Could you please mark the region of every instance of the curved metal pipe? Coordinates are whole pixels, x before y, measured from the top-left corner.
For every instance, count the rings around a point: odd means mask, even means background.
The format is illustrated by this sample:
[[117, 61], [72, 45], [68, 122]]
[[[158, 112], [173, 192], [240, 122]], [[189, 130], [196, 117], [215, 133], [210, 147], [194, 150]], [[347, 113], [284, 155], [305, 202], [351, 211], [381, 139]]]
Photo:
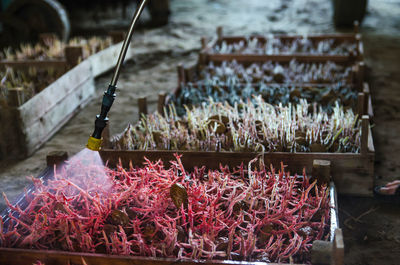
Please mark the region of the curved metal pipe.
[[116, 96], [115, 93], [117, 86], [116, 86], [119, 76], [121, 69], [123, 63], [133, 34], [134, 28], [143, 10], [147, 0], [142, 0], [136, 10], [132, 19], [130, 27], [122, 46], [110, 85], [108, 87], [107, 91], [105, 91], [102, 101], [101, 110], [100, 114], [96, 116], [95, 124], [95, 128], [93, 134], [89, 138], [88, 142], [86, 146], [91, 150], [95, 151], [99, 151], [101, 149], [102, 141], [101, 137], [103, 131], [107, 124], [108, 120], [107, 116]]
[[135, 26], [147, 2], [147, 0], [142, 0], [139, 5], [135, 12], [133, 17], [131, 23], [129, 30], [122, 46], [121, 52], [120, 52], [119, 56], [110, 85], [112, 86], [116, 86], [119, 76], [122, 64], [123, 64], [129, 45], [131, 41], [134, 29]]

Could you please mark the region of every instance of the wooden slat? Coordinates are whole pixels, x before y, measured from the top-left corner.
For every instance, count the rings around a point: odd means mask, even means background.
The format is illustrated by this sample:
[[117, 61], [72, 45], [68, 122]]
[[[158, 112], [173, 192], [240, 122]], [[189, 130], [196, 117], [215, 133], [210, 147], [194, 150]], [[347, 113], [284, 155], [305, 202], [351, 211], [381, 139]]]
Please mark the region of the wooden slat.
[[124, 31], [110, 31], [108, 34], [112, 39], [113, 44], [116, 44], [124, 41], [126, 34]]
[[369, 95], [368, 100], [368, 115], [370, 116], [371, 120], [372, 121], [373, 121], [374, 113], [373, 108], [371, 95]]
[[[93, 75], [96, 77], [112, 69], [115, 65], [118, 59], [119, 54], [121, 50], [122, 44], [122, 42], [119, 43], [111, 46], [95, 54], [94, 54], [87, 58], [87, 60], [91, 63]], [[125, 61], [130, 59], [133, 57], [133, 53], [131, 49], [128, 49], [125, 59]]]
[[82, 265], [86, 264], [93, 265], [153, 265], [172, 265], [176, 264], [183, 265], [198, 265], [202, 264], [207, 265], [284, 265], [281, 263], [275, 263], [235, 261], [194, 261], [171, 259], [150, 258], [140, 257], [122, 256], [86, 253], [75, 253], [59, 251], [42, 251], [26, 249], [16, 249], [0, 248], [0, 264], [15, 265], [23, 265], [36, 263], [39, 260], [48, 265], [70, 265], [68, 264]]
[[28, 127], [33, 124], [49, 111], [62, 101], [66, 95], [77, 89], [77, 86], [82, 84], [92, 76], [91, 67], [90, 63], [87, 61], [85, 61], [80, 64], [62, 76], [46, 88], [37, 94], [19, 108], [21, 115], [22, 122]]
[[50, 68], [54, 69], [58, 71], [65, 71], [68, 67], [68, 65], [65, 59], [62, 59], [58, 60], [45, 60], [41, 61], [35, 60], [13, 61], [8, 61], [6, 60], [0, 61], [0, 68], [9, 67], [10, 67], [21, 70], [28, 70], [29, 68], [46, 69]]
[[65, 47], [64, 51], [65, 57], [69, 67], [71, 67], [71, 68], [77, 65], [83, 57], [83, 47], [78, 45], [69, 45]]
[[366, 111], [364, 108], [365, 104], [364, 105], [365, 99], [365, 94], [363, 92], [359, 92], [358, 94], [357, 101], [357, 114], [360, 116], [364, 115]]
[[[5, 153], [12, 154], [7, 150], [12, 149], [14, 158], [19, 153], [18, 157], [23, 157], [32, 153], [50, 138], [57, 131], [82, 107], [87, 103], [95, 91], [94, 82], [94, 77], [103, 73], [109, 70], [114, 66], [123, 43], [119, 43], [93, 55], [66, 73], [39, 93], [13, 111], [13, 115], [14, 125], [18, 128], [12, 128], [9, 126], [3, 126], [0, 130], [0, 135], [12, 135], [12, 137], [2, 138], [8, 142], [0, 144], [1, 154]], [[61, 65], [66, 69], [68, 63], [64, 60], [53, 60], [51, 61], [33, 61], [11, 62], [9, 63], [21, 67], [29, 66], [38, 67], [47, 67], [56, 68]], [[77, 57], [74, 49], [70, 49], [73, 53], [70, 59], [70, 63], [74, 62]], [[129, 50], [125, 59], [132, 59], [133, 53]], [[3, 61], [0, 66], [8, 63]], [[14, 146], [10, 149], [10, 142]]]
[[333, 247], [334, 255], [333, 257], [334, 265], [343, 265], [344, 263], [344, 241], [342, 231], [342, 229], [336, 229], [335, 231], [335, 235]]
[[[281, 162], [287, 165], [289, 170], [293, 173], [301, 173], [304, 167], [307, 172], [311, 173], [313, 161], [317, 159], [331, 161], [332, 168], [331, 172], [339, 193], [343, 194], [363, 196], [372, 196], [373, 177], [374, 167], [374, 153], [369, 152], [367, 155], [363, 156], [359, 154], [343, 153], [287, 153], [277, 152], [264, 154], [264, 160], [266, 165], [274, 165], [276, 169], [280, 167]], [[195, 167], [200, 167], [204, 165], [211, 169], [218, 169], [220, 164], [227, 165], [232, 168], [238, 166], [243, 162], [246, 165], [259, 154], [255, 153], [235, 152], [206, 152], [184, 151], [125, 151], [103, 150], [99, 152], [104, 161], [109, 161], [109, 166], [115, 166], [121, 160], [124, 166], [128, 167], [131, 160], [134, 165], [141, 165], [145, 162], [144, 156], [153, 161], [160, 159], [166, 163], [175, 160], [174, 153], [182, 154], [182, 161], [187, 169], [191, 169]]]
[[[314, 35], [316, 34], [310, 35], [286, 35], [280, 34], [272, 35], [272, 38], [276, 39], [280, 39], [285, 41], [306, 38], [315, 41], [319, 41], [329, 39], [335, 39], [339, 41], [343, 41], [356, 42], [356, 35], [351, 33], [347, 33], [349, 34], [324, 34]], [[241, 41], [245, 41], [249, 39], [253, 39], [255, 38], [263, 42], [271, 38], [267, 36], [253, 35], [251, 35], [246, 37], [244, 36], [223, 36], [220, 40], [225, 41], [228, 43], [233, 43]]]
[[94, 78], [89, 78], [83, 83], [76, 85], [75, 90], [73, 90], [69, 93], [52, 108], [42, 115], [39, 120], [37, 120], [32, 124], [28, 126], [24, 125], [23, 129], [26, 139], [26, 146], [28, 151], [28, 155], [38, 148], [43, 144], [61, 128], [72, 117], [90, 100], [95, 91]]
[[0, 144], [0, 149], [1, 153], [0, 155], [0, 159], [11, 158], [18, 158], [22, 157], [26, 155], [26, 149], [24, 145], [24, 136], [20, 130], [21, 126], [21, 121], [19, 117], [19, 113], [18, 108], [14, 107], [8, 107], [0, 110], [0, 124], [1, 122], [0, 131], [0, 135], [1, 139]]
[[222, 26], [218, 26], [216, 29], [216, 33], [218, 41], [222, 41], [223, 39], [223, 28]]
[[141, 120], [143, 114], [147, 114], [148, 113], [147, 102], [147, 97], [141, 97], [139, 98], [138, 99], [138, 119]]
[[24, 100], [24, 89], [21, 87], [14, 87], [16, 88], [12, 88], [8, 89], [8, 105], [12, 107], [18, 107], [23, 104]]
[[317, 184], [320, 185], [326, 185], [330, 183], [331, 179], [331, 162], [327, 160], [314, 160], [313, 163], [312, 172], [312, 176], [313, 180], [317, 180]]
[[177, 69], [178, 83], [178, 87], [180, 87], [182, 83], [186, 83], [188, 81], [184, 79], [186, 78], [185, 77], [184, 68], [182, 64], [178, 64]]
[[[361, 39], [361, 35], [356, 31], [353, 33], [349, 33], [319, 34], [303, 35], [295, 34], [297, 35], [276, 34], [269, 36], [256, 35], [244, 36], [223, 36], [223, 27], [217, 27], [215, 39], [216, 41], [211, 42], [206, 45], [202, 45], [203, 51], [212, 54], [209, 49], [217, 45], [221, 45], [222, 42], [225, 42], [229, 44], [241, 42], [241, 41], [246, 43], [250, 39], [257, 39], [261, 43], [265, 44], [268, 40], [272, 38], [277, 39], [284, 41], [291, 41], [295, 39], [299, 39], [306, 38], [313, 42], [317, 42], [328, 39], [334, 39], [336, 43], [348, 42], [357, 44], [357, 51], [356, 58], [361, 61], [363, 57], [363, 45]], [[351, 58], [352, 54], [347, 57]]]
[[338, 206], [337, 195], [336, 187], [333, 181], [330, 184], [330, 200], [329, 204], [330, 208], [330, 241], [333, 242], [335, 238], [335, 233], [336, 229], [340, 227], [339, 220]]
[[167, 94], [163, 91], [158, 94], [158, 99], [157, 110], [159, 114], [163, 115], [164, 113], [164, 108], [166, 100], [166, 96]]
[[[193, 82], [198, 82], [201, 70], [207, 66], [208, 62], [201, 63], [199, 58], [198, 64], [183, 67], [182, 65], [179, 66], [184, 69], [178, 68], [178, 87], [182, 82], [186, 83]], [[358, 66], [352, 66], [352, 73], [350, 77], [346, 79], [341, 80], [342, 83], [345, 84], [357, 85], [356, 88], [360, 90], [359, 93], [364, 91], [358, 87], [358, 80], [357, 82], [358, 76]], [[295, 85], [313, 85], [332, 84], [332, 81], [326, 81], [326, 83], [318, 83], [312, 84], [314, 83], [305, 84], [298, 83]], [[255, 62], [249, 61], [244, 61], [246, 62], [241, 62], [243, 65], [248, 66], [251, 64], [255, 63], [261, 64], [265, 61], [259, 61]], [[348, 66], [348, 62], [337, 62], [338, 65]], [[179, 77], [185, 76], [184, 72], [188, 73], [188, 78], [184, 79]], [[286, 64], [290, 62], [290, 60], [285, 60], [280, 62], [281, 63]], [[214, 64], [220, 64], [224, 61], [213, 61]], [[253, 86], [259, 86], [259, 83], [254, 83]], [[179, 71], [183, 71], [182, 75]], [[270, 84], [269, 82], [264, 84]], [[291, 82], [290, 85], [294, 85]]]
[[369, 115], [369, 116], [372, 121], [374, 114], [372, 104], [370, 89], [368, 83], [364, 82], [363, 87], [363, 92], [365, 95], [365, 100], [364, 104], [365, 114]]
[[361, 155], [366, 155], [368, 152], [369, 142], [370, 128], [369, 116], [367, 115], [362, 115], [361, 118], [362, 118], [361, 137]]
[[[283, 86], [291, 88], [293, 87], [295, 88], [302, 87], [323, 88], [324, 88], [337, 85], [336, 83], [274, 83], [270, 83], [266, 82], [268, 83], [262, 83], [268, 86], [272, 86], [281, 87]], [[251, 83], [247, 84], [243, 83], [238, 83], [233, 86], [240, 88], [244, 88], [250, 85], [251, 86], [257, 89], [257, 88], [261, 87], [259, 83]], [[195, 81], [193, 82], [188, 82], [194, 87], [198, 89], [199, 85], [204, 85], [204, 82], [200, 81]], [[341, 86], [343, 86], [350, 87], [355, 90], [357, 88], [352, 84], [345, 84]], [[228, 85], [219, 85], [219, 87], [223, 89], [228, 90]]]
[[[262, 36], [258, 35], [246, 36], [223, 36], [223, 29], [218, 26], [215, 41], [211, 42], [206, 45], [202, 44], [202, 52], [206, 53], [207, 58], [211, 61], [232, 60], [234, 59], [241, 62], [246, 62], [253, 61], [251, 62], [270, 60], [273, 58], [280, 61], [285, 60], [284, 58], [295, 58], [299, 60], [318, 62], [330, 60], [336, 62], [362, 60], [363, 56], [363, 45], [360, 34], [335, 34], [301, 35], [282, 35]], [[314, 42], [318, 42], [327, 39], [334, 39], [336, 43], [349, 42], [357, 44], [357, 50], [356, 54], [342, 55], [330, 55], [324, 54], [316, 55], [307, 53], [301, 54], [283, 55], [272, 55], [269, 58], [265, 55], [259, 55], [253, 54], [249, 55], [239, 54], [219, 54], [213, 53], [212, 48], [225, 42], [228, 44], [243, 42], [247, 43], [248, 39], [257, 39], [260, 43], [265, 44], [270, 38], [278, 39], [285, 41], [289, 41], [301, 38], [307, 38]]]
[[54, 165], [58, 165], [68, 160], [68, 152], [66, 151], [52, 151], [48, 153], [46, 157], [46, 163], [48, 167], [54, 167]]
[[370, 126], [368, 126], [368, 132], [369, 130], [368, 137], [368, 152], [370, 152], [374, 153], [375, 151], [374, 143], [372, 135], [372, 131]]
[[349, 56], [341, 55], [308, 55], [304, 54], [282, 55], [262, 55], [240, 54], [206, 54], [207, 62], [217, 62], [230, 61], [235, 60], [240, 63], [249, 63], [249, 62], [253, 63], [270, 61], [283, 62], [288, 62], [292, 60], [296, 60], [300, 62], [325, 62], [329, 61], [337, 63], [349, 63]]
[[[170, 259], [152, 258], [128, 256], [108, 255], [104, 254], [82, 253], [60, 251], [48, 250], [16, 249], [4, 248], [0, 248], [0, 264], [16, 265], [31, 264], [40, 261], [47, 265], [80, 264], [97, 264], [130, 265], [134, 264], [141, 265], [169, 265], [178, 263], [182, 265], [201, 265], [199, 264], [211, 265], [285, 265], [282, 263], [249, 262], [243, 261], [233, 261], [229, 260], [221, 261], [197, 261]], [[336, 192], [335, 186], [332, 182], [329, 189], [331, 202], [330, 201], [331, 212], [337, 213]], [[39, 178], [41, 179], [46, 178], [52, 173], [52, 168], [50, 165]], [[336, 220], [331, 220], [330, 226], [331, 230], [337, 231], [338, 223]], [[60, 157], [63, 161], [66, 152], [56, 153], [58, 163]], [[20, 200], [18, 204], [23, 210], [24, 206], [24, 202]], [[331, 256], [335, 256], [336, 252], [330, 252]], [[335, 232], [335, 241], [341, 243], [336, 239], [338, 239]], [[331, 241], [326, 242], [332, 244], [333, 242], [333, 236]]]

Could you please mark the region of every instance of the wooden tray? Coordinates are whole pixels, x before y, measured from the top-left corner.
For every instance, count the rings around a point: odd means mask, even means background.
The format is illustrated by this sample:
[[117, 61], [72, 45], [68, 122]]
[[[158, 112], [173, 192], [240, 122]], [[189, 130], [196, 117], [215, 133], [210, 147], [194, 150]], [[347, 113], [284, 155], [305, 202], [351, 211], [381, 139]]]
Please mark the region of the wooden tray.
[[[2, 140], [0, 143], [0, 159], [16, 157], [22, 158], [31, 154], [50, 138], [56, 132], [82, 107], [86, 105], [95, 91], [94, 80], [91, 69], [91, 65], [89, 61], [84, 61], [58, 79], [46, 88], [23, 104], [19, 105], [17, 100], [15, 104], [11, 104], [0, 111], [0, 118], [2, 125], [0, 128], [0, 135]], [[12, 98], [18, 98], [18, 96]]]
[[[352, 73], [349, 81], [344, 80], [343, 84], [354, 87], [358, 92], [357, 106], [353, 106], [353, 110], [357, 111], [358, 115], [369, 115], [372, 120], [374, 115], [370, 90], [368, 83], [365, 82], [365, 62], [358, 62], [352, 65]], [[200, 59], [196, 64], [193, 64], [189, 66], [185, 66], [181, 64], [177, 66], [178, 83], [176, 88], [173, 92], [174, 95], [177, 96], [181, 93], [182, 86], [189, 84], [191, 84], [196, 87], [200, 83], [198, 79], [199, 73], [205, 64], [200, 63]], [[285, 83], [281, 84], [275, 83], [264, 83], [267, 85], [276, 86], [313, 87], [322, 87], [336, 84], [332, 83]], [[164, 104], [168, 104], [171, 101], [170, 96], [166, 96]], [[255, 83], [250, 85], [256, 88], [260, 85]], [[249, 84], [237, 84], [240, 86], [244, 86]]]
[[[169, 265], [177, 263], [191, 265], [205, 264], [212, 265], [220, 265], [224, 264], [233, 265], [248, 265], [255, 264], [255, 262], [242, 262], [228, 260], [222, 261], [218, 260], [214, 261], [197, 261], [185, 260], [167, 259], [111, 255], [87, 253], [77, 253], [61, 251], [0, 248], [0, 264], [17, 265], [33, 264], [39, 260], [47, 265], [51, 265], [74, 264], [78, 265], [103, 264], [117, 264], [121, 265], [136, 264], [148, 264]], [[342, 231], [339, 227], [337, 196], [335, 185], [331, 181], [329, 190], [330, 194], [330, 237], [328, 241], [317, 240], [313, 242], [311, 252], [312, 264], [322, 264], [343, 265], [344, 245]], [[46, 180], [53, 176], [53, 164], [62, 163], [66, 158], [65, 151], [52, 156], [47, 156], [48, 166], [42, 173], [39, 178]], [[26, 206], [26, 202], [22, 196], [16, 204], [22, 209]], [[5, 210], [2, 214], [5, 225], [8, 219], [9, 210]], [[274, 263], [256, 262], [258, 265], [283, 265], [283, 263]], [[28, 189], [27, 194], [31, 193], [33, 189]], [[187, 164], [186, 169], [190, 168]]]
[[[346, 41], [356, 43], [356, 54], [344, 55], [311, 54], [307, 53], [283, 54], [266, 55], [266, 54], [221, 54], [213, 53], [213, 48], [223, 42], [228, 44], [235, 43], [242, 41], [246, 43], [248, 38], [253, 39], [257, 39], [261, 43], [265, 43], [268, 39], [268, 37], [260, 36], [250, 36], [247, 38], [243, 36], [223, 36], [223, 31], [222, 27], [218, 27], [216, 32], [217, 34], [208, 43], [207, 38], [202, 38], [202, 48], [201, 52], [207, 61], [219, 62], [234, 59], [239, 62], [261, 62], [270, 60], [277, 61], [285, 61], [294, 59], [306, 62], [324, 62], [329, 61], [342, 63], [352, 61], [358, 61], [363, 60], [364, 52], [363, 43], [361, 38], [361, 34], [357, 32], [353, 34], [330, 34], [308, 35], [306, 37], [312, 41], [319, 41], [327, 39], [335, 39], [336, 42], [342, 42]], [[301, 35], [274, 35], [274, 37], [283, 40], [290, 40], [305, 37]]]
[[[178, 82], [178, 87], [188, 83], [205, 82], [199, 78], [201, 70], [207, 66], [209, 62], [203, 60], [200, 55], [199, 61], [195, 64], [189, 65], [185, 65], [181, 64], [177, 66]], [[362, 60], [362, 62], [353, 63], [349, 64], [345, 63], [338, 63], [341, 65], [347, 65], [351, 67], [351, 74], [348, 80], [344, 80], [340, 81], [344, 84], [355, 85], [359, 91], [362, 90], [362, 86], [365, 81], [365, 64]], [[332, 82], [330, 81], [325, 83], [313, 83], [309, 84], [305, 83], [297, 83], [300, 85], [315, 85], [332, 84]], [[248, 62], [243, 65], [249, 65], [255, 62]], [[283, 62], [288, 64], [290, 60]], [[294, 84], [292, 83], [281, 83], [284, 84]], [[269, 84], [268, 82], [264, 84]]]
[[[48, 69], [50, 68], [62, 73], [66, 72], [78, 64], [83, 56], [83, 46], [66, 46], [64, 49], [65, 58], [56, 59], [34, 60], [0, 60], [0, 69], [7, 67], [9, 67], [20, 70], [25, 71], [29, 70], [30, 68], [43, 69]], [[93, 68], [93, 73], [95, 77], [109, 70], [113, 66], [114, 66], [118, 56], [118, 54], [122, 46], [124, 32], [110, 32], [109, 34], [112, 39], [113, 45], [92, 55], [85, 59], [90, 61]], [[52, 34], [40, 34], [46, 37], [57, 38]], [[127, 59], [131, 58], [132, 54], [128, 52]]]
[[[375, 150], [370, 125], [370, 117], [367, 115], [362, 115], [362, 132], [368, 132], [361, 136], [361, 153], [298, 153], [278, 152], [264, 153], [263, 157], [266, 165], [272, 164], [275, 168], [279, 168], [281, 162], [288, 165], [288, 169], [292, 172], [302, 172], [304, 167], [307, 172], [311, 172], [314, 160], [318, 159], [327, 160], [331, 162], [332, 173], [331, 174], [339, 193], [341, 194], [361, 196], [372, 196], [374, 173]], [[174, 153], [183, 154], [182, 161], [188, 168], [205, 165], [210, 169], [219, 169], [220, 164], [236, 167], [244, 163], [245, 167], [252, 159], [262, 154], [251, 152], [217, 152], [195, 151], [163, 150], [133, 150], [123, 151], [110, 149], [109, 129], [108, 126], [103, 133], [104, 143], [100, 154], [104, 161], [108, 161], [110, 166], [115, 166], [121, 161], [123, 165], [127, 167], [131, 161], [138, 166], [145, 162], [144, 156], [151, 160], [156, 160], [160, 159], [166, 163], [174, 160]], [[141, 116], [141, 112], [147, 113], [146, 101], [142, 102], [139, 101], [139, 116]], [[160, 95], [158, 108], [159, 112], [163, 107], [162, 101], [163, 95]]]
[[[358, 85], [348, 85], [356, 91], [358, 91], [357, 102], [355, 106], [350, 106], [354, 111], [360, 115], [369, 115], [372, 120], [374, 115], [372, 103], [371, 95], [368, 83], [364, 82], [360, 88]], [[284, 84], [273, 83], [269, 83], [265, 85], [274, 86], [301, 87], [319, 87], [323, 88], [335, 84], [310, 84], [306, 83], [302, 84], [298, 83]], [[181, 82], [181, 85], [178, 85], [176, 89], [172, 93], [175, 97], [179, 97], [182, 91], [182, 88], [185, 84], [185, 82]], [[163, 104], [167, 105], [171, 103], [172, 101], [171, 95], [167, 95]], [[200, 84], [196, 82], [194, 83], [188, 82], [186, 85], [190, 84], [194, 87], [199, 89]], [[248, 86], [248, 84], [238, 84], [237, 87], [239, 88]], [[257, 89], [259, 86], [259, 84], [249, 84], [253, 87]], [[225, 85], [220, 87], [227, 91], [227, 86]], [[181, 77], [178, 77], [180, 81]]]
[[[30, 155], [48, 140], [82, 108], [88, 103], [95, 92], [94, 78], [104, 73], [114, 67], [123, 42], [120, 42], [92, 55], [82, 62], [71, 69], [50, 85], [24, 103], [21, 99], [24, 97], [22, 90], [10, 90], [10, 94], [9, 101], [7, 106], [0, 107], [0, 121], [2, 125], [0, 128], [0, 159], [11, 158], [23, 158]], [[129, 49], [125, 59], [131, 59], [134, 55]], [[25, 64], [24, 68], [31, 65]]]

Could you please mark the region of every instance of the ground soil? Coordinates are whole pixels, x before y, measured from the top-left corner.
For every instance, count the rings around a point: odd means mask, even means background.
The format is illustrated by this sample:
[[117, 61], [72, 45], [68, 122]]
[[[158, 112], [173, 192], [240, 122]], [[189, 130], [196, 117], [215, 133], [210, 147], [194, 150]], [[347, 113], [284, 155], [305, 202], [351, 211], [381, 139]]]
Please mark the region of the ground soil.
[[[161, 91], [171, 92], [177, 84], [176, 66], [180, 63], [190, 63], [196, 60], [201, 36], [212, 36], [217, 25], [224, 26], [226, 34], [277, 33], [323, 33], [339, 31], [333, 27], [331, 1], [321, 0], [272, 0], [268, 1], [250, 0], [245, 1], [235, 0], [171, 0], [172, 15], [170, 24], [161, 28], [138, 31], [134, 38], [133, 47], [136, 55], [134, 60], [126, 64], [120, 78], [117, 98], [110, 115], [112, 135], [121, 132], [129, 122], [134, 123], [138, 120], [137, 105], [137, 98], [147, 95], [150, 112], [156, 109], [157, 94]], [[365, 59], [369, 68], [367, 77], [370, 82], [375, 114], [373, 133], [376, 150], [376, 185], [400, 178], [400, 139], [398, 135], [400, 131], [400, 67], [400, 2], [395, 0], [370, 0], [367, 15], [361, 28], [365, 49]], [[384, 205], [371, 198], [341, 197], [339, 199], [341, 225], [344, 233], [346, 250], [345, 264], [364, 265], [371, 264], [400, 264], [400, 207], [395, 205]], [[32, 156], [22, 161], [4, 161], [0, 163], [0, 191], [7, 193], [12, 200], [30, 183], [25, 177], [38, 175], [45, 167], [45, 157], [48, 152], [55, 150], [67, 150], [71, 156], [82, 149], [93, 127], [94, 118], [99, 110], [102, 91], [107, 87], [112, 74], [107, 74], [96, 81], [97, 94], [93, 101], [60, 130], [57, 134]], [[3, 200], [0, 204], [0, 209], [4, 208]]]

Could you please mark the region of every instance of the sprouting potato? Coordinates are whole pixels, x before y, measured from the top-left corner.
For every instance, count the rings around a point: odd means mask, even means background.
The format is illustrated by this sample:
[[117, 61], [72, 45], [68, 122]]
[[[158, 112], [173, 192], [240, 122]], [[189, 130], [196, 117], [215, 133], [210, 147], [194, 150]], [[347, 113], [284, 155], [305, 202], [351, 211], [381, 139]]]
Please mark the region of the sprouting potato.
[[[211, 101], [199, 107], [185, 107], [185, 116], [178, 116], [174, 105], [169, 105], [166, 117], [157, 113], [146, 115], [135, 127], [129, 126], [123, 133], [112, 140], [113, 149], [124, 150], [160, 150], [160, 143], [171, 143], [162, 146], [162, 150], [228, 151], [263, 152], [345, 152], [358, 153], [360, 149], [360, 136], [359, 131], [361, 124], [358, 118], [351, 109], [346, 110], [336, 102], [331, 112], [324, 111], [321, 106], [316, 105], [314, 109], [303, 99], [298, 104], [278, 105], [270, 105], [259, 96], [248, 102], [239, 101], [231, 106], [230, 104]], [[182, 122], [186, 126], [181, 126]]]

